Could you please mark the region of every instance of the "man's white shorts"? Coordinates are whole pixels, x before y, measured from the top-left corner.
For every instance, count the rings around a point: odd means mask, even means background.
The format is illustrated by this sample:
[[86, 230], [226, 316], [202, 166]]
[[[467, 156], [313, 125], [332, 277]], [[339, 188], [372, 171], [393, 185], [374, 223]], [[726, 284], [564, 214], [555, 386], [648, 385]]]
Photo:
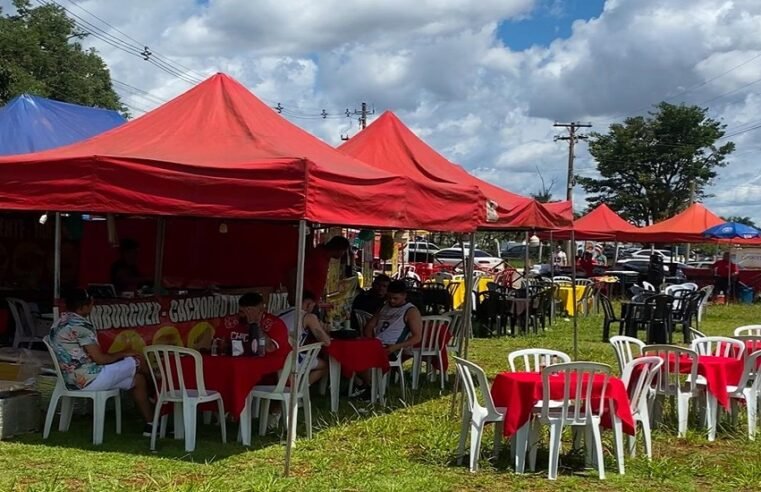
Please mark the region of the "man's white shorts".
[[84, 388], [84, 390], [93, 391], [109, 390], [114, 389], [128, 390], [133, 388], [134, 384], [134, 378], [137, 367], [135, 359], [130, 356], [114, 363], [102, 366], [101, 371], [96, 378]]

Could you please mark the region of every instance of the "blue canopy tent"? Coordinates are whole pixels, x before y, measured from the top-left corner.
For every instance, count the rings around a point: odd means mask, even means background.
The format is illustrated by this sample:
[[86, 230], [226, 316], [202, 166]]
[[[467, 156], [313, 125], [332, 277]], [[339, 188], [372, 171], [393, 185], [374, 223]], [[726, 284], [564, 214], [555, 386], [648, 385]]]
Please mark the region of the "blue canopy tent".
[[125, 122], [124, 118], [116, 111], [70, 104], [41, 97], [24, 94], [13, 99], [5, 106], [0, 109], [0, 155], [22, 154], [50, 149], [66, 145], [86, 139], [111, 129]]

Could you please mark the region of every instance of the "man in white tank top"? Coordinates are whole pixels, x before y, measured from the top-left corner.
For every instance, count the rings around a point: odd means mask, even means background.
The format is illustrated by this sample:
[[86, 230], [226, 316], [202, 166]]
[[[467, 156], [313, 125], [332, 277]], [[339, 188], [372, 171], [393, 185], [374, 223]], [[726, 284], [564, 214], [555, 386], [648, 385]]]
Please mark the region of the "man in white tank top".
[[[421, 342], [422, 336], [422, 320], [420, 311], [411, 303], [407, 302], [407, 289], [404, 281], [397, 280], [389, 284], [386, 302], [365, 327], [364, 336], [369, 337], [374, 337], [380, 340], [389, 355], [389, 360], [396, 360], [400, 355], [402, 350], [413, 347]], [[359, 385], [361, 391], [369, 384], [371, 375], [369, 371], [360, 375], [365, 385]]]

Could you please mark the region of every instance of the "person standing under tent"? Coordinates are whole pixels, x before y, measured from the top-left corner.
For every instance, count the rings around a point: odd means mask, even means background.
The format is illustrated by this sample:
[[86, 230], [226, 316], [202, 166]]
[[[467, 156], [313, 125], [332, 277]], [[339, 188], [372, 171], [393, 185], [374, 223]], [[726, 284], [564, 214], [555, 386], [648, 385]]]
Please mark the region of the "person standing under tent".
[[149, 401], [150, 372], [146, 362], [142, 354], [129, 351], [106, 353], [101, 350], [94, 327], [89, 318], [94, 305], [94, 299], [83, 289], [75, 289], [64, 295], [66, 310], [52, 326], [49, 335], [49, 341], [60, 367], [67, 388], [77, 390], [100, 391], [117, 389], [131, 391], [139, 411], [145, 423], [143, 433], [146, 438], [151, 436], [153, 416], [153, 410]]
[[[329, 271], [330, 261], [334, 259], [340, 259], [349, 251], [351, 246], [349, 240], [342, 236], [333, 236], [328, 242], [307, 250], [305, 259], [304, 274], [304, 290], [314, 293], [318, 297], [318, 301], [324, 294], [325, 287]], [[296, 269], [295, 267], [290, 270], [287, 284], [290, 304], [295, 304], [296, 282]]]
[[562, 246], [558, 246], [556, 252], [554, 256], [554, 261], [555, 265], [562, 266], [568, 266], [568, 262], [567, 255], [563, 249]]
[[731, 257], [729, 252], [724, 252], [722, 259], [715, 262], [712, 267], [714, 275], [714, 284], [716, 293], [724, 292], [727, 296], [736, 294], [736, 285], [739, 272], [739, 267], [731, 261]]
[[[330, 345], [331, 339], [323, 327], [316, 315], [312, 314], [317, 301], [316, 296], [308, 290], [303, 293], [302, 311], [303, 315], [303, 328], [298, 345], [303, 346], [315, 340], [326, 347]], [[324, 359], [316, 358], [310, 370], [309, 381], [310, 385], [319, 380], [327, 373], [328, 365]], [[291, 307], [278, 316], [286, 326], [290, 334], [294, 335], [297, 327], [296, 319], [297, 311], [296, 307]], [[301, 357], [298, 362], [301, 363]]]
[[[400, 356], [402, 351], [420, 344], [422, 340], [422, 317], [419, 309], [407, 300], [407, 288], [404, 280], [396, 280], [389, 284], [386, 302], [365, 327], [364, 334], [367, 338], [374, 337], [381, 341], [388, 354], [389, 360], [394, 361]], [[366, 371], [358, 377], [361, 382], [357, 384], [357, 392], [352, 396], [365, 398], [369, 396], [369, 383], [371, 379], [370, 371]]]

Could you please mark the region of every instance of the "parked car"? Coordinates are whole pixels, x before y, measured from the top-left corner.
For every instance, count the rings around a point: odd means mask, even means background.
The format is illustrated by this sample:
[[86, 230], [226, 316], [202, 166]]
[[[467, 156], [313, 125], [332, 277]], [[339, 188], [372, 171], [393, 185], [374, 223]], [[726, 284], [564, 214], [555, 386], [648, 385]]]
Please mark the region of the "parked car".
[[[437, 251], [435, 255], [436, 260], [446, 265], [454, 266], [459, 265], [462, 261], [462, 250], [459, 248], [448, 248]], [[474, 250], [475, 266], [482, 268], [496, 268], [504, 263], [502, 259], [495, 257], [484, 251], [476, 249]], [[466, 249], [466, 257], [470, 251]]]
[[665, 250], [657, 249], [653, 250], [649, 249], [641, 249], [632, 253], [631, 258], [642, 258], [649, 259], [652, 254], [656, 254], [662, 256], [664, 263], [670, 263], [672, 259], [670, 250]]
[[702, 260], [704, 261], [693, 261], [687, 262], [686, 266], [687, 268], [702, 269], [710, 269], [715, 261]]
[[436, 244], [422, 241], [414, 241], [408, 243], [406, 249], [408, 262], [432, 262], [436, 252], [440, 250], [440, 248]]
[[[506, 250], [502, 252], [503, 258], [510, 259], [525, 259], [526, 245], [515, 245], [510, 247]], [[539, 246], [531, 246], [529, 249], [529, 254], [531, 258], [537, 258], [539, 253]]]

